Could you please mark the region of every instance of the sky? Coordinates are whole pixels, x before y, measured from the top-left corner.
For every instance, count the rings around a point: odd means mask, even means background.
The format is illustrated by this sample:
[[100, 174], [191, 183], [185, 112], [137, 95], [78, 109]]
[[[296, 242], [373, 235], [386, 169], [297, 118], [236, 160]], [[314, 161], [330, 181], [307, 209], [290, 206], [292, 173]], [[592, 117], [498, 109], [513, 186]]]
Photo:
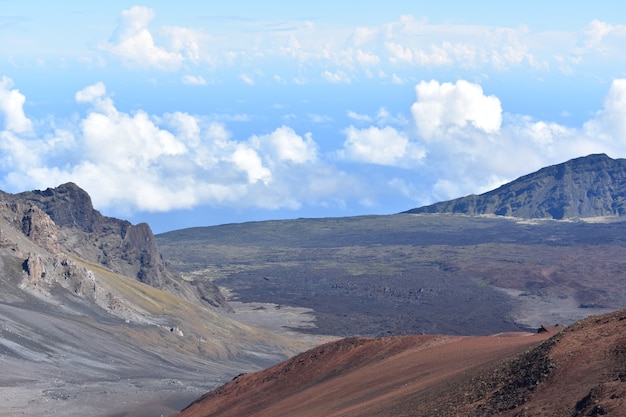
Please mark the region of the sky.
[[188, 227], [271, 219], [391, 214], [443, 200], [485, 192], [538, 169], [592, 153], [605, 153], [614, 158], [626, 158], [626, 6], [614, 1], [577, 2], [529, 1], [514, 5], [484, 1], [408, 1], [360, 2], [206, 1], [95, 2], [75, 1], [0, 0], [0, 190], [13, 193], [74, 182], [89, 193], [95, 206], [102, 214], [150, 224], [156, 233]]

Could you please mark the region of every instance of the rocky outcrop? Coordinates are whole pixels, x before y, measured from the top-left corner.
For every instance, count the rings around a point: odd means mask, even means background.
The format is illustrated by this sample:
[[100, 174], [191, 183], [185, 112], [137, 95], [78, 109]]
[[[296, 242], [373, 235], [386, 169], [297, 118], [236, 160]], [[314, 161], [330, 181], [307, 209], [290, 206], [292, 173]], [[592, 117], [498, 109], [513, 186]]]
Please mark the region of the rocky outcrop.
[[24, 262], [23, 269], [27, 276], [22, 283], [22, 287], [30, 287], [37, 290], [42, 293], [47, 294], [57, 286], [64, 288], [74, 295], [95, 298], [96, 294], [96, 282], [92, 272], [84, 267], [80, 266], [74, 261], [65, 256], [55, 257], [43, 257], [36, 253], [30, 253]]
[[481, 215], [488, 214], [526, 218], [566, 219], [605, 216], [626, 216], [626, 159], [613, 159], [604, 154], [596, 154], [571, 160], [561, 164], [547, 167], [486, 193], [479, 195], [472, 195], [410, 210], [405, 213], [455, 213], [471, 215]]
[[90, 196], [83, 190], [74, 183], [67, 183], [54, 188], [49, 188], [43, 191], [37, 190], [20, 193], [13, 196], [15, 200], [31, 203], [39, 207], [51, 217], [55, 224], [61, 227], [73, 227], [90, 233], [95, 232], [95, 233], [102, 232], [107, 222], [109, 227], [111, 223], [130, 223], [115, 219], [105, 219], [98, 210], [94, 210]]
[[41, 257], [31, 252], [28, 257], [24, 262], [23, 266], [26, 273], [28, 274], [29, 280], [28, 280], [31, 285], [35, 286], [39, 285], [41, 279], [45, 278], [46, 272], [44, 268], [43, 262]]
[[168, 269], [158, 249], [155, 238], [148, 224], [144, 223], [134, 225], [127, 221], [105, 216], [93, 208], [90, 196], [75, 184], [68, 183], [55, 188], [25, 192], [13, 195], [2, 194], [14, 215], [13, 222], [17, 228], [37, 244], [54, 253], [62, 250], [89, 261], [100, 264], [119, 274], [132, 277], [149, 285], [172, 292], [184, 298], [214, 306], [228, 308], [226, 301], [210, 282], [189, 283]]
[[14, 207], [15, 213], [22, 214], [21, 223], [21, 231], [34, 242], [45, 249], [53, 253], [59, 252], [57, 229], [56, 225], [49, 216], [36, 206], [30, 205], [18, 204]]

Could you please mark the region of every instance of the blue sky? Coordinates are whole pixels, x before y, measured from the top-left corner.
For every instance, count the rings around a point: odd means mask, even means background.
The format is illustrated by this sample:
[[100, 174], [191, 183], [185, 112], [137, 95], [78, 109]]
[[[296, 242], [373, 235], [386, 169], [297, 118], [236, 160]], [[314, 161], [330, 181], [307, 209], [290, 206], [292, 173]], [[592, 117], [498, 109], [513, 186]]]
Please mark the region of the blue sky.
[[156, 232], [194, 226], [267, 219], [394, 213], [441, 200], [483, 192], [542, 167], [592, 153], [603, 152], [616, 159], [626, 156], [626, 6], [615, 2], [527, 2], [513, 6], [501, 2], [419, 1], [356, 2], [226, 2], [164, 1], [56, 2], [0, 0], [0, 189], [11, 192], [52, 187], [71, 180], [89, 192], [97, 209], [105, 214], [151, 224]]

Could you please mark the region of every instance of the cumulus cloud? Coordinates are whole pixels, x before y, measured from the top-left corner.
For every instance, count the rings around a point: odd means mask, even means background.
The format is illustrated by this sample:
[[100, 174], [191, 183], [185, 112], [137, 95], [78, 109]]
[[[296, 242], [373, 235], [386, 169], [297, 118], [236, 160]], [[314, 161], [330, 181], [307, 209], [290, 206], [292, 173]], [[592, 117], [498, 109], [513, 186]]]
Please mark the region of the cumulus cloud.
[[459, 80], [456, 84], [440, 84], [435, 81], [421, 83], [416, 87], [417, 98], [411, 109], [418, 135], [422, 138], [426, 155], [423, 161], [423, 174], [435, 179], [430, 200], [423, 203], [453, 198], [463, 195], [487, 191], [539, 168], [591, 153], [606, 153], [613, 156], [626, 155], [626, 80], [618, 79], [613, 82], [605, 98], [603, 108], [579, 128], [564, 126], [554, 122], [535, 120], [528, 116], [503, 113], [498, 98], [491, 96], [486, 96], [478, 85]]
[[311, 133], [299, 134], [289, 126], [281, 126], [266, 134], [236, 139], [225, 125], [206, 116], [197, 116], [182, 112], [168, 113], [158, 116], [139, 110], [129, 113], [117, 109], [104, 84], [96, 83], [75, 93], [75, 101], [88, 107], [85, 117], [75, 121], [72, 130], [53, 129], [38, 139], [27, 138], [9, 129], [0, 131], [0, 166], [3, 170], [5, 186], [20, 190], [53, 186], [69, 181], [75, 182], [87, 190], [98, 208], [126, 214], [136, 211], [167, 211], [205, 204], [222, 206], [280, 208], [298, 208], [304, 203], [325, 204], [338, 198], [344, 184], [353, 183], [349, 194], [356, 193], [356, 179], [319, 159], [318, 146]]
[[81, 103], [92, 103], [98, 99], [106, 95], [106, 86], [101, 82], [97, 83], [89, 86], [79, 91], [75, 94], [75, 98], [76, 102]]
[[0, 113], [5, 118], [0, 133], [0, 165], [3, 183], [11, 191], [53, 186], [72, 180], [88, 190], [97, 208], [133, 211], [165, 211], [202, 205], [230, 207], [298, 208], [304, 204], [342, 208], [350, 200], [375, 205], [384, 193], [401, 195], [425, 203], [488, 190], [533, 170], [574, 157], [602, 151], [616, 157], [626, 153], [626, 79], [613, 80], [602, 106], [583, 126], [571, 127], [522, 115], [504, 113], [497, 97], [485, 94], [480, 85], [461, 80], [454, 83], [422, 82], [415, 87], [415, 102], [405, 110], [412, 118], [412, 124], [401, 114], [392, 114], [383, 107], [369, 115], [347, 110], [350, 125], [341, 131], [342, 141], [322, 150], [310, 132], [300, 132], [286, 125], [238, 138], [228, 129], [227, 122], [250, 119], [237, 115], [195, 115], [178, 111], [157, 115], [141, 110], [128, 112], [118, 109], [104, 83], [90, 85], [75, 93], [75, 101], [87, 108], [84, 115], [60, 123], [49, 119], [31, 122], [23, 111], [24, 98], [6, 77], [0, 84]]
[[26, 117], [23, 108], [25, 100], [25, 96], [16, 89], [12, 89], [13, 85], [13, 81], [4, 75], [0, 80], [0, 111], [4, 117], [4, 121], [5, 129], [11, 132], [18, 133], [24, 133], [30, 131], [32, 128], [32, 123], [30, 119]]
[[421, 160], [425, 154], [423, 150], [414, 143], [410, 142], [406, 134], [397, 130], [389, 125], [383, 128], [375, 127], [371, 127], [364, 129], [358, 129], [351, 126], [345, 130], [346, 140], [344, 143], [344, 148], [339, 154], [341, 158], [352, 161], [392, 166], [408, 166]]
[[260, 181], [267, 185], [272, 178], [271, 172], [268, 168], [264, 167], [261, 159], [255, 150], [244, 144], [238, 144], [235, 151], [232, 155], [232, 160], [238, 168], [246, 173], [248, 178], [248, 183], [255, 183]]
[[155, 12], [151, 9], [139, 6], [135, 6], [130, 9], [123, 11], [119, 25], [111, 41], [100, 45], [102, 49], [116, 56], [129, 66], [143, 68], [154, 68], [162, 70], [175, 70], [181, 67], [184, 58], [181, 49], [185, 42], [175, 43], [173, 50], [169, 50], [156, 44], [154, 37], [148, 28], [149, 23], [155, 16]]
[[251, 137], [250, 141], [257, 149], [263, 149], [272, 163], [279, 162], [287, 162], [295, 164], [302, 164], [315, 162], [317, 158], [317, 146], [312, 137], [311, 133], [308, 133], [303, 137], [299, 135], [291, 128], [287, 126], [282, 126], [268, 135], [255, 136]]
[[587, 122], [584, 127], [588, 134], [604, 142], [610, 142], [622, 137], [626, 142], [626, 79], [618, 79], [613, 81], [608, 93], [605, 98], [603, 109], [598, 112], [593, 119]]
[[170, 132], [161, 128], [143, 111], [139, 111], [132, 115], [118, 112], [114, 114], [105, 114], [98, 112], [92, 112], [82, 121], [81, 126], [86, 151], [88, 156], [105, 164], [112, 165], [124, 172], [131, 172], [135, 170], [148, 170], [155, 161], [162, 157], [170, 155], [180, 155], [187, 152], [186, 146]]
[[411, 109], [420, 136], [427, 140], [433, 139], [441, 136], [452, 130], [470, 126], [488, 133], [493, 133], [499, 131], [502, 120], [502, 109], [499, 99], [494, 96], [485, 96], [480, 85], [461, 80], [454, 83], [443, 83], [433, 80], [429, 82], [421, 82], [415, 88], [417, 99]]

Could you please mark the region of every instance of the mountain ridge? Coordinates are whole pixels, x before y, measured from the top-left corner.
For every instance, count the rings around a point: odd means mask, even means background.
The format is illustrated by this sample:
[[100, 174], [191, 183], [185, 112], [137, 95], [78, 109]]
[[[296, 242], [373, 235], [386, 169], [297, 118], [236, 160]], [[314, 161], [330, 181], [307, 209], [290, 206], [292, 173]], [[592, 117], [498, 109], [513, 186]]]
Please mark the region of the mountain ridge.
[[82, 258], [109, 268], [120, 274], [134, 277], [138, 280], [154, 287], [163, 289], [188, 299], [228, 310], [228, 305], [218, 289], [209, 280], [204, 282], [183, 280], [180, 275], [172, 272], [165, 264], [150, 226], [146, 223], [132, 224], [128, 221], [102, 215], [92, 204], [91, 198], [88, 193], [72, 182], [43, 190], [36, 190], [13, 194], [3, 193], [4, 198], [14, 204], [34, 205], [47, 214], [57, 227], [57, 237], [58, 245]]
[[605, 154], [592, 154], [547, 167], [521, 177], [495, 189], [479, 195], [470, 195], [408, 210], [402, 213], [414, 214], [431, 213], [451, 213], [473, 215], [483, 215], [488, 214], [536, 219], [563, 219], [626, 215], [626, 159], [613, 159]]

